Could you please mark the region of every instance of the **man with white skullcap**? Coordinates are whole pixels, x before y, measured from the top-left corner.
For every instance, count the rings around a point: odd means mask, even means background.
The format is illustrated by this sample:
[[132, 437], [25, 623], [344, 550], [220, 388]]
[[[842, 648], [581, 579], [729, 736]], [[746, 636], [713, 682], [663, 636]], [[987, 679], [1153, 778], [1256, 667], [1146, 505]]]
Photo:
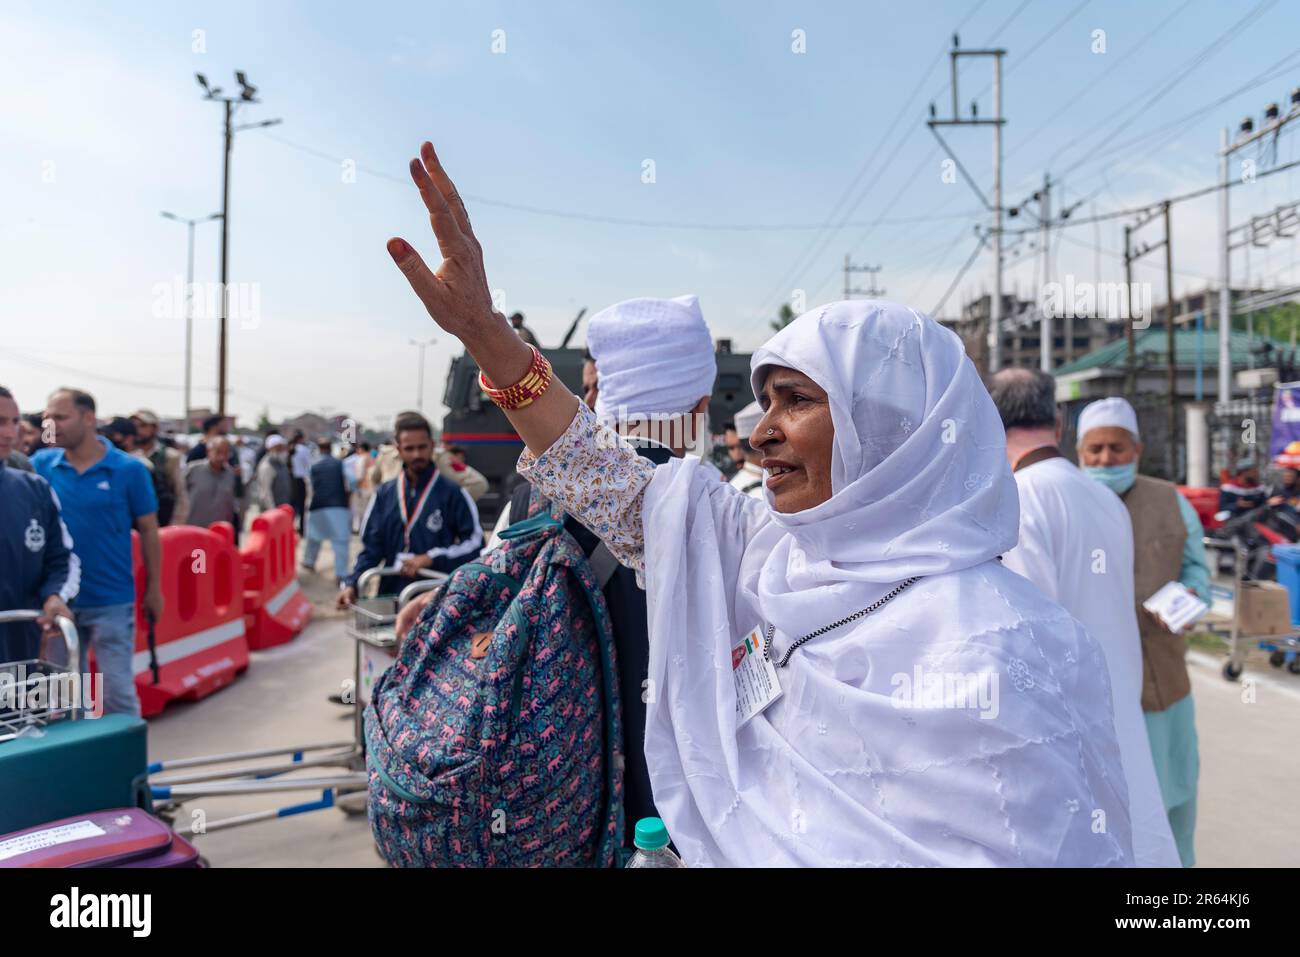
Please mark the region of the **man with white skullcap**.
[[1112, 397], [1091, 403], [1081, 413], [1077, 429], [1079, 462], [1087, 473], [1119, 495], [1129, 513], [1134, 539], [1134, 591], [1143, 657], [1142, 705], [1160, 788], [1183, 865], [1192, 867], [1199, 761], [1190, 681], [1185, 662], [1186, 641], [1141, 604], [1169, 581], [1177, 580], [1209, 604], [1209, 571], [1202, 541], [1204, 532], [1196, 513], [1172, 483], [1136, 473], [1142, 450], [1136, 412], [1124, 398]]
[[[749, 438], [763, 414], [761, 407], [756, 400], [735, 413], [734, 427], [727, 430], [725, 436], [733, 461], [739, 453], [740, 470], [729, 480], [732, 486], [755, 498], [763, 499], [763, 471], [759, 464], [762, 454], [749, 443]], [[733, 451], [732, 442], [736, 445]]]
[[1117, 496], [1082, 472], [1060, 452], [1061, 422], [1055, 402], [1055, 378], [1037, 369], [1011, 368], [995, 373], [988, 386], [1006, 432], [1006, 452], [1020, 496], [1019, 537], [1016, 547], [1003, 555], [1003, 565], [1033, 582], [1044, 594], [1058, 602], [1082, 624], [1102, 648], [1110, 680], [1112, 713], [1128, 792], [1135, 865], [1142, 867], [1176, 867], [1181, 864], [1158, 783], [1140, 701], [1143, 678], [1141, 639], [1134, 605], [1133, 542], [1130, 518]]
[[[637, 298], [612, 305], [594, 315], [588, 323], [587, 344], [597, 375], [595, 413], [626, 438], [640, 455], [658, 465], [689, 453], [706, 456], [711, 443], [707, 412], [717, 373], [712, 337], [694, 295], [668, 299]], [[591, 532], [570, 516], [565, 525], [590, 557], [598, 577], [612, 565], [604, 590], [616, 645], [624, 732], [624, 796], [627, 848], [631, 848], [635, 823], [642, 818], [659, 816], [653, 803], [644, 751], [649, 643], [646, 598], [634, 571], [619, 564]], [[493, 548], [500, 530], [529, 516], [531, 487], [525, 482], [516, 487], [488, 547]]]

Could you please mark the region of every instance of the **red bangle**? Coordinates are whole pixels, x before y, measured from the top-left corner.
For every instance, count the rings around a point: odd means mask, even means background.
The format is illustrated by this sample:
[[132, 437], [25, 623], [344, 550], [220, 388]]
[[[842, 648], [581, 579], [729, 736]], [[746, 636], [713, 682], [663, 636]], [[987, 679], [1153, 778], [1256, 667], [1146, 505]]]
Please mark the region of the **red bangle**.
[[529, 405], [543, 394], [549, 387], [553, 379], [553, 372], [551, 364], [536, 347], [529, 345], [532, 355], [532, 360], [526, 373], [518, 382], [503, 389], [496, 389], [480, 370], [479, 381], [480, 387], [495, 404], [507, 411], [520, 409]]

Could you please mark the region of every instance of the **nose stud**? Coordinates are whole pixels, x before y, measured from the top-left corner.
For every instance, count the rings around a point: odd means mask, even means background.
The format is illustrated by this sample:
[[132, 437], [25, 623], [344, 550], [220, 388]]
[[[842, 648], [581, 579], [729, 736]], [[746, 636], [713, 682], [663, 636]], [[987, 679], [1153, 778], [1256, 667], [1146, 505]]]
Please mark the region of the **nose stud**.
[[774, 433], [774, 428], [770, 428], [766, 430], [766, 434], [770, 436]]

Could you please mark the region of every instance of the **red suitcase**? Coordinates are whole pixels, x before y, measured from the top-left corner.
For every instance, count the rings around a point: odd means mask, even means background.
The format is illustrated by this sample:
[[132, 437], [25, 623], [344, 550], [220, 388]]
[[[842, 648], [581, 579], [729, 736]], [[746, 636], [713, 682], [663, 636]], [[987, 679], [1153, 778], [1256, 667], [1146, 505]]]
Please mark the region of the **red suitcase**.
[[150, 867], [199, 867], [197, 851], [159, 819], [139, 808], [130, 807], [97, 811], [70, 817], [0, 836], [0, 868]]

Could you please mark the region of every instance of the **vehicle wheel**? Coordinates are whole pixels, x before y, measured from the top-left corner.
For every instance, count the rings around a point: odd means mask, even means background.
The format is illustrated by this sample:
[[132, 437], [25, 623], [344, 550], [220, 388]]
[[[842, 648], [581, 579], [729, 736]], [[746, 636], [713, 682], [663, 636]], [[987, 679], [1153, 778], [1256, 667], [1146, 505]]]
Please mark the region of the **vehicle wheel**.
[[1284, 652], [1280, 651], [1275, 651], [1270, 654], [1269, 663], [1272, 667], [1279, 668], [1283, 666], [1286, 662], [1286, 656]]
[[1236, 666], [1230, 659], [1223, 667], [1223, 676], [1230, 681], [1237, 681], [1243, 670], [1242, 666]]
[[1300, 658], [1296, 658], [1289, 662], [1286, 669], [1293, 674], [1300, 674]]

